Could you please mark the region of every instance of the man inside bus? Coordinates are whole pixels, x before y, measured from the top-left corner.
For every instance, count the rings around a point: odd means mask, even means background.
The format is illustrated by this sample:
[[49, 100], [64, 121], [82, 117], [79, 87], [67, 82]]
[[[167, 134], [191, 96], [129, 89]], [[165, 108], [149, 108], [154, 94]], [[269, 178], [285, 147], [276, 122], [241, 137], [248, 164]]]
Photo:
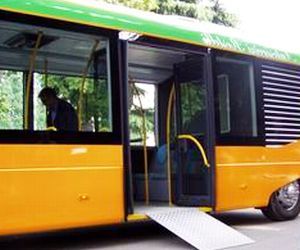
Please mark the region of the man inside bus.
[[55, 90], [49, 87], [45, 87], [40, 91], [39, 96], [42, 102], [46, 106], [47, 112], [47, 127], [55, 127], [56, 130], [61, 131], [78, 131], [78, 118], [75, 110], [72, 105], [68, 102], [59, 98]]

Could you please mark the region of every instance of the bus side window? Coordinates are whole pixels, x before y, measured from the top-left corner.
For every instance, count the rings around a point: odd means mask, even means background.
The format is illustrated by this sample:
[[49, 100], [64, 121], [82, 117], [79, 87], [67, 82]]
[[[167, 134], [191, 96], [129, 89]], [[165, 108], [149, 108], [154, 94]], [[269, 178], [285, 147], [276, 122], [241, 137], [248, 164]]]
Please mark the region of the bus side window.
[[[2, 141], [41, 142], [48, 142], [50, 139], [58, 143], [91, 141], [100, 142], [99, 138], [105, 137], [109, 139], [118, 137], [119, 123], [113, 128], [113, 115], [117, 117], [117, 113], [112, 110], [118, 110], [118, 105], [111, 100], [118, 97], [112, 96], [112, 91], [117, 91], [117, 85], [113, 88], [111, 83], [115, 76], [111, 76], [110, 40], [105, 34], [81, 33], [70, 30], [62, 30], [54, 28], [38, 27], [32, 25], [12, 23], [0, 26], [2, 37], [0, 43], [1, 47], [0, 68], [0, 130], [6, 131], [1, 137]], [[60, 102], [54, 102], [46, 107], [39, 97], [39, 92], [46, 87], [49, 87], [55, 91]], [[72, 117], [78, 116], [78, 129], [75, 129], [76, 119], [68, 119], [72, 109]], [[69, 132], [78, 134], [68, 137]], [[63, 108], [63, 104], [71, 109]]]
[[251, 62], [228, 58], [222, 57], [217, 57], [217, 81], [218, 87], [219, 117], [220, 137], [235, 137], [239, 138], [244, 137], [244, 138], [257, 137], [258, 135], [255, 88], [254, 75], [254, 68]]
[[[111, 118], [110, 89], [109, 82], [105, 79], [98, 79], [88, 78], [85, 82], [85, 87], [82, 100], [82, 109], [80, 122], [81, 126], [80, 131], [85, 132], [111, 132], [112, 130]], [[79, 76], [73, 76], [48, 74], [49, 86], [54, 87], [58, 93], [58, 97], [70, 103], [75, 109], [78, 115], [79, 97], [80, 87], [82, 83], [82, 78]], [[35, 91], [34, 106], [35, 115], [34, 126], [35, 130], [45, 130], [46, 118], [46, 111], [44, 107], [37, 96], [39, 92], [45, 85], [44, 83], [45, 75], [38, 73], [34, 74], [36, 93]]]
[[[58, 98], [62, 99], [72, 105], [76, 111], [78, 118], [78, 123], [79, 131], [84, 132], [112, 132], [112, 123], [111, 84], [109, 62], [109, 43], [107, 38], [100, 38], [100, 42], [96, 44], [93, 40], [82, 34], [81, 37], [75, 37], [71, 34], [61, 32], [61, 36], [45, 49], [48, 53], [48, 60], [47, 69], [41, 71], [46, 73], [34, 73], [35, 94], [34, 101], [34, 130], [46, 130], [46, 111], [37, 96], [41, 89], [47, 86], [56, 90]], [[61, 65], [59, 56], [63, 58], [66, 63]], [[74, 45], [68, 47], [67, 51], [64, 50], [69, 44]]]

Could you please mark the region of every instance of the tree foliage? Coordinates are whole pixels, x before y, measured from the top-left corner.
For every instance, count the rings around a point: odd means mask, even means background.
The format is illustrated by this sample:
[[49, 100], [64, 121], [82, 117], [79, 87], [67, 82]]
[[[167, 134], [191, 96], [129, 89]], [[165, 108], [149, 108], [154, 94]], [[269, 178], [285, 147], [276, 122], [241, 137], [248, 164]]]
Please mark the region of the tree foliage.
[[103, 0], [109, 3], [118, 4], [142, 10], [151, 11], [161, 14], [170, 15], [176, 15], [194, 18], [201, 21], [206, 21], [233, 27], [237, 24], [237, 18], [232, 14], [227, 12], [225, 8], [220, 4], [219, 0], [210, 0], [209, 4], [205, 4], [200, 0], [180, 0], [182, 1], [174, 0], [131, 0], [127, 1], [123, 0]]
[[194, 1], [185, 1], [163, 0], [159, 0], [158, 6], [160, 7], [154, 12], [161, 14], [173, 15], [177, 15], [182, 16], [193, 18], [204, 21], [209, 21], [212, 19], [212, 15], [211, 11], [209, 7], [194, 3], [192, 2]]
[[234, 15], [230, 13], [226, 12], [226, 11], [222, 5], [220, 4], [219, 0], [211, 0], [212, 4], [213, 4], [211, 8], [212, 10], [213, 15], [211, 20], [213, 23], [220, 24], [227, 26], [232, 26], [230, 27], [236, 26], [236, 25], [238, 22], [237, 17]]
[[105, 2], [116, 4], [124, 5], [125, 6], [134, 8], [142, 10], [149, 11], [156, 9], [158, 7], [157, 5], [157, 1], [155, 0], [105, 0]]
[[22, 89], [23, 83], [23, 76], [21, 72], [7, 71], [0, 71], [0, 129], [23, 129], [23, 87]]

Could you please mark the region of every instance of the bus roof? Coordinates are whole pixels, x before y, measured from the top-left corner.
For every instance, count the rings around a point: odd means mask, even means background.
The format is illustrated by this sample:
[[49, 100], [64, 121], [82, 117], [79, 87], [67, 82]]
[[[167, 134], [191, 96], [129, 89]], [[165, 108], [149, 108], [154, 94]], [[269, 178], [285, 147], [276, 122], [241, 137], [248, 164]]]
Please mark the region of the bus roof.
[[300, 55], [271, 48], [266, 47], [251, 40], [240, 37], [233, 29], [205, 23], [190, 19], [171, 16], [165, 16], [156, 14], [108, 4], [91, 0], [90, 1], [72, 0], [0, 0], [0, 9], [8, 11], [45, 17], [60, 20], [106, 28], [137, 33], [143, 35], [184, 42], [197, 45], [245, 54], [295, 64], [300, 64]]

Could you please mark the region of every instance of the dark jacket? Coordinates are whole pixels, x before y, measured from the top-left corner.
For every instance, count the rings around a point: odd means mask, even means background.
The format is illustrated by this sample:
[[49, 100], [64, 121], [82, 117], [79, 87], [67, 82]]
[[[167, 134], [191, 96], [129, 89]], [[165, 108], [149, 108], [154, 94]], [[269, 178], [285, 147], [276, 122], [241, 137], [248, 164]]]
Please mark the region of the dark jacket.
[[63, 100], [59, 99], [58, 98], [58, 102], [55, 117], [53, 122], [52, 119], [52, 113], [49, 109], [47, 112], [47, 126], [49, 127], [53, 126], [59, 131], [78, 131], [78, 118], [75, 110], [71, 104]]

